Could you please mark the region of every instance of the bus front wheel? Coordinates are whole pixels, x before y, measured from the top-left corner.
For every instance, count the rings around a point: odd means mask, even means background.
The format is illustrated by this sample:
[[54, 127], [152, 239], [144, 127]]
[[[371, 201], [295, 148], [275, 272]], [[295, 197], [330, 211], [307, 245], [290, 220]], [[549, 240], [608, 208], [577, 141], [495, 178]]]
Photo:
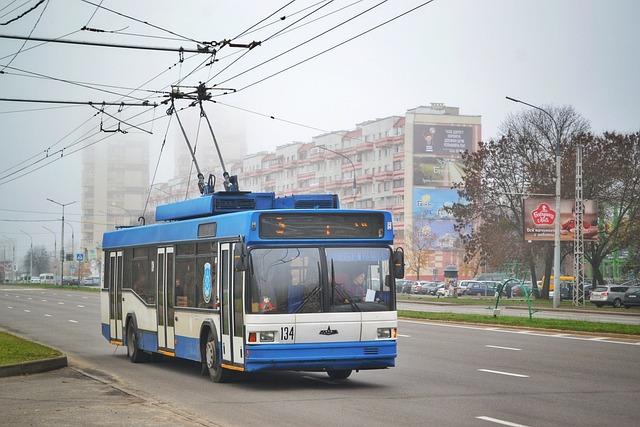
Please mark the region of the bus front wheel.
[[144, 354], [142, 350], [138, 347], [137, 336], [135, 328], [132, 324], [129, 324], [127, 331], [127, 355], [132, 363], [141, 363], [144, 359]]
[[327, 373], [331, 379], [338, 380], [342, 380], [346, 379], [351, 375], [352, 371], [353, 370], [327, 370]]
[[217, 383], [221, 383], [226, 382], [229, 378], [229, 373], [227, 372], [220, 366], [221, 362], [216, 339], [212, 331], [209, 330], [204, 350], [205, 361], [211, 380]]

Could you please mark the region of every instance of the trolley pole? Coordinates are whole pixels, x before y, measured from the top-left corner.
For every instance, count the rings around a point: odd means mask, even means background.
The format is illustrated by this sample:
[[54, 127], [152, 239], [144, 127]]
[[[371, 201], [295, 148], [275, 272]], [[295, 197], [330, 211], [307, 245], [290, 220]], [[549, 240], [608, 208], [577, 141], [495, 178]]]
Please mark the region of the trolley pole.
[[77, 202], [77, 201], [70, 202], [66, 203], [61, 203], [57, 201], [47, 198], [47, 200], [62, 207], [61, 230], [61, 260], [60, 277], [60, 281], [59, 283], [62, 288], [63, 283], [64, 269], [64, 260], [65, 256], [64, 247], [64, 210], [66, 206], [71, 205]]

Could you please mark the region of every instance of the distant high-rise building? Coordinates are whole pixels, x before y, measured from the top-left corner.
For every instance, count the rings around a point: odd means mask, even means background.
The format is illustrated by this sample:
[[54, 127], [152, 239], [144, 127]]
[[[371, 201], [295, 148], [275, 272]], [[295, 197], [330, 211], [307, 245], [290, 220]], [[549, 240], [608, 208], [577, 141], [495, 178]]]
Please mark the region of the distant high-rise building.
[[149, 152], [148, 141], [127, 136], [121, 140], [105, 142], [83, 151], [82, 168], [82, 193], [81, 197], [82, 215], [81, 248], [86, 248], [93, 254], [92, 249], [101, 247], [104, 231], [113, 230], [115, 225], [128, 225], [137, 223], [137, 218], [142, 214], [149, 187]]

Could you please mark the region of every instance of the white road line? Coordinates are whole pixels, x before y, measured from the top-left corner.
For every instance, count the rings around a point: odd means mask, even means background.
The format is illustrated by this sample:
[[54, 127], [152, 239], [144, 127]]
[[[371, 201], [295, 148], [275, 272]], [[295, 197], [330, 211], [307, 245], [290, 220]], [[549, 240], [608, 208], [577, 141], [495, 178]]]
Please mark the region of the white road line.
[[44, 300], [40, 300], [43, 302], [47, 302], [47, 300], [43, 299]]
[[521, 424], [511, 422], [494, 418], [486, 416], [479, 416], [475, 418], [477, 419], [503, 425], [514, 427], [528, 427], [528, 426]]
[[59, 305], [64, 305], [64, 302], [58, 302]]
[[512, 373], [500, 371], [491, 370], [487, 369], [478, 369], [478, 371], [483, 372], [498, 374], [502, 375], [511, 376], [522, 378], [529, 378], [529, 376], [527, 375]]
[[507, 350], [517, 351], [521, 351], [521, 349], [519, 348], [507, 347], [491, 345], [485, 345], [485, 347], [490, 348], [500, 349]]
[[22, 310], [27, 313], [30, 313], [31, 311], [27, 309]]
[[13, 307], [11, 306], [6, 307], [9, 309], [13, 309]]
[[68, 320], [69, 322], [74, 323], [78, 323], [78, 321], [74, 320]]
[[28, 300], [32, 300], [31, 296], [30, 298], [29, 296]]
[[590, 338], [587, 340], [592, 341], [599, 341], [606, 340], [606, 337], [592, 337], [594, 338]]
[[82, 308], [86, 307], [83, 305], [77, 305], [77, 307]]
[[88, 297], [84, 296], [83, 295], [82, 299], [88, 299]]
[[52, 317], [52, 315], [48, 314], [43, 315], [46, 317]]
[[398, 337], [404, 337], [409, 338], [412, 336], [403, 334], [398, 334]]

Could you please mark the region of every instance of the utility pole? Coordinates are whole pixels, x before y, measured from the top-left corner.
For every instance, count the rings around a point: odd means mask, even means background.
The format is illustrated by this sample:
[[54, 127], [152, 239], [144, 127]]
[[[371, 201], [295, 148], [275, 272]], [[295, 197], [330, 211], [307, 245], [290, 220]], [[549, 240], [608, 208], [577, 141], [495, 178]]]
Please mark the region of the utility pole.
[[33, 243], [31, 235], [22, 230], [19, 230], [23, 233], [29, 237], [30, 241], [30, 267], [29, 282], [31, 279], [32, 276], [33, 278]]
[[559, 308], [560, 304], [560, 276], [561, 260], [560, 225], [561, 217], [560, 213], [561, 203], [561, 152], [560, 148], [561, 142], [560, 128], [552, 114], [542, 108], [524, 101], [507, 96], [506, 99], [516, 103], [520, 103], [541, 111], [549, 117], [553, 123], [555, 128], [555, 166], [556, 170], [555, 195], [555, 211], [556, 215], [554, 223], [554, 285], [553, 308]]
[[64, 260], [65, 256], [64, 249], [64, 210], [66, 206], [76, 203], [77, 201], [70, 202], [66, 203], [61, 203], [57, 201], [47, 198], [47, 200], [62, 207], [61, 230], [61, 260], [60, 277], [60, 281], [59, 283], [62, 288], [63, 283], [64, 267]]

